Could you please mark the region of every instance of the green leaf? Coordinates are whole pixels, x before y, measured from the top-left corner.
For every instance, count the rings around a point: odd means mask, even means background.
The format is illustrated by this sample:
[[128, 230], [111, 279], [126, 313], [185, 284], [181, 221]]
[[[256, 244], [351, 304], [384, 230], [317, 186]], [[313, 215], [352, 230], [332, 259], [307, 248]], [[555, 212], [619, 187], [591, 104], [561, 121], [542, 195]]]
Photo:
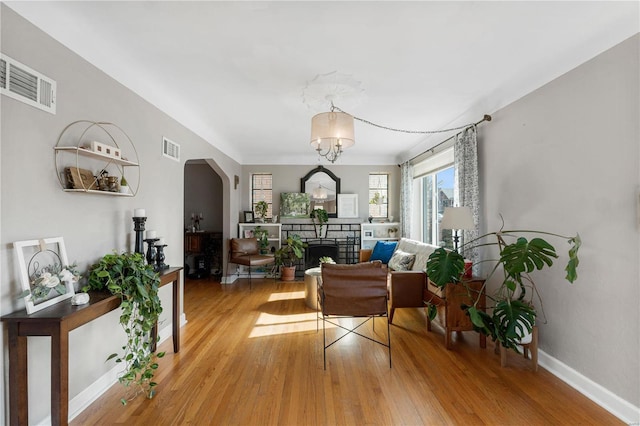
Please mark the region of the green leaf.
[[566, 278], [572, 284], [577, 278], [577, 268], [579, 264], [578, 251], [582, 243], [580, 236], [576, 233], [576, 237], [570, 239], [568, 243], [573, 244], [568, 253], [569, 255], [569, 261], [565, 269], [567, 273]]
[[431, 304], [430, 303], [427, 307], [427, 314], [429, 319], [434, 321], [437, 315], [437, 308], [435, 305]]
[[468, 308], [467, 313], [468, 313], [471, 320], [474, 325], [479, 328], [484, 328], [485, 325], [481, 316], [477, 308], [472, 306]]
[[500, 300], [496, 305], [493, 312], [493, 316], [495, 332], [502, 346], [518, 350], [518, 346], [520, 339], [525, 333], [525, 331], [530, 332], [535, 323], [536, 313], [534, 308], [529, 304], [516, 300], [507, 300]]
[[530, 241], [523, 237], [519, 237], [517, 241], [504, 247], [501, 252], [500, 262], [502, 262], [507, 273], [512, 277], [516, 277], [525, 272], [530, 273], [536, 269], [541, 270], [545, 265], [550, 267], [553, 263], [552, 258], [558, 257], [553, 246], [541, 238], [535, 238]]
[[448, 251], [443, 248], [438, 248], [430, 255], [426, 265], [427, 275], [432, 282], [439, 287], [443, 287], [448, 283], [453, 283], [459, 281], [461, 275], [464, 271], [464, 259], [460, 254], [455, 251]]

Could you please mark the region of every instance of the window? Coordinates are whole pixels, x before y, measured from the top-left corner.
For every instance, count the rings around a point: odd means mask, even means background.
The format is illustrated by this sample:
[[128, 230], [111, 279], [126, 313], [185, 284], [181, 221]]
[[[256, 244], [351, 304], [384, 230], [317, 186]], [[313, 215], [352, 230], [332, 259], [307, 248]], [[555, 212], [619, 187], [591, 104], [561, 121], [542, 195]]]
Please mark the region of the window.
[[445, 207], [452, 207], [454, 204], [454, 167], [451, 166], [437, 172], [429, 174], [421, 178], [422, 196], [422, 207], [423, 229], [422, 240], [427, 243], [453, 249], [452, 232], [450, 229], [440, 229], [440, 225]]
[[371, 173], [369, 176], [369, 216], [376, 218], [388, 218], [388, 174], [380, 173]]
[[454, 177], [455, 173], [453, 148], [449, 147], [414, 165], [414, 178], [412, 208], [412, 214], [414, 226], [412, 226], [412, 238], [431, 244], [453, 249], [452, 236], [452, 231], [439, 229], [445, 207], [454, 206]]
[[272, 174], [268, 173], [256, 173], [251, 175], [251, 208], [254, 212], [256, 204], [260, 201], [265, 201], [268, 205], [267, 218], [272, 218], [273, 211], [272, 184]]

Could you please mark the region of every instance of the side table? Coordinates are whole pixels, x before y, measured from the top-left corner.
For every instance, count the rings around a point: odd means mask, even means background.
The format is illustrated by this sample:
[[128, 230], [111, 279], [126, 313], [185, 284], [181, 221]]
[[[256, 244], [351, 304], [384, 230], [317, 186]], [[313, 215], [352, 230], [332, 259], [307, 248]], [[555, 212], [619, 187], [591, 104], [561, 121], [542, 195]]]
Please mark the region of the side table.
[[317, 280], [321, 275], [321, 267], [315, 267], [306, 270], [304, 275], [305, 287], [305, 302], [308, 307], [315, 310], [318, 310], [317, 297]]
[[[423, 299], [426, 305], [428, 303], [435, 305], [438, 311], [437, 320], [441, 324], [445, 331], [445, 345], [447, 349], [451, 349], [451, 335], [454, 331], [458, 332], [465, 331], [473, 331], [474, 327], [470, 319], [461, 308], [461, 304], [471, 305], [476, 296], [470, 298], [464, 285], [460, 284], [448, 284], [443, 288], [436, 287], [429, 279], [427, 287], [424, 291]], [[485, 279], [474, 277], [465, 283], [476, 294], [480, 294], [479, 306], [483, 311], [486, 306], [486, 296], [484, 290], [484, 285]], [[486, 335], [479, 333], [479, 344], [481, 348], [486, 348]], [[431, 332], [431, 321], [427, 315], [427, 330]]]
[[[68, 342], [69, 332], [119, 307], [121, 302], [119, 297], [106, 292], [90, 292], [90, 303], [74, 307], [68, 300], [27, 315], [26, 310], [18, 311], [2, 316], [1, 320], [7, 323], [9, 355], [9, 400], [11, 425], [28, 425], [28, 399], [27, 336], [51, 336], [51, 425], [68, 425], [68, 396], [69, 346]], [[179, 352], [180, 334], [179, 320], [180, 300], [180, 271], [183, 267], [173, 267], [160, 272], [160, 286], [173, 283], [173, 340], [174, 352]]]

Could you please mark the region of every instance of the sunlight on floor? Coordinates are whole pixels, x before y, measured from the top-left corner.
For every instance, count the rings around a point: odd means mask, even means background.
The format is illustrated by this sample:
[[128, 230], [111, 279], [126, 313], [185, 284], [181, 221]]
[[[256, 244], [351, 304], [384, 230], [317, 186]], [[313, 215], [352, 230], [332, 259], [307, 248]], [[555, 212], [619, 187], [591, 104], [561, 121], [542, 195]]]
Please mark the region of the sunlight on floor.
[[299, 299], [304, 299], [305, 295], [305, 291], [297, 291], [293, 292], [272, 293], [268, 299], [269, 302], [274, 301], [284, 300]]
[[[316, 331], [317, 326], [316, 322], [317, 318], [317, 312], [312, 312], [297, 314], [285, 314], [279, 315], [262, 312], [259, 316], [252, 331], [249, 336], [250, 338], [293, 333], [312, 331]], [[272, 293], [267, 300], [270, 302], [297, 299], [304, 299], [304, 291], [296, 291], [294, 292]]]

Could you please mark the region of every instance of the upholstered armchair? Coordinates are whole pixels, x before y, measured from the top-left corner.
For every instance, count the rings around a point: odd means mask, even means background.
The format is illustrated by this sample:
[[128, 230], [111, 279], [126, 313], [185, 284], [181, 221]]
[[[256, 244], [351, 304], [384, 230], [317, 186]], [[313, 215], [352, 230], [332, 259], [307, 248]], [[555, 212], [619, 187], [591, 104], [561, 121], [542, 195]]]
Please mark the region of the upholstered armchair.
[[229, 262], [238, 265], [248, 266], [250, 290], [252, 285], [251, 278], [251, 267], [264, 266], [275, 263], [274, 256], [262, 255], [259, 252], [259, 244], [257, 238], [231, 238], [229, 246], [229, 259], [227, 265], [227, 270]]

